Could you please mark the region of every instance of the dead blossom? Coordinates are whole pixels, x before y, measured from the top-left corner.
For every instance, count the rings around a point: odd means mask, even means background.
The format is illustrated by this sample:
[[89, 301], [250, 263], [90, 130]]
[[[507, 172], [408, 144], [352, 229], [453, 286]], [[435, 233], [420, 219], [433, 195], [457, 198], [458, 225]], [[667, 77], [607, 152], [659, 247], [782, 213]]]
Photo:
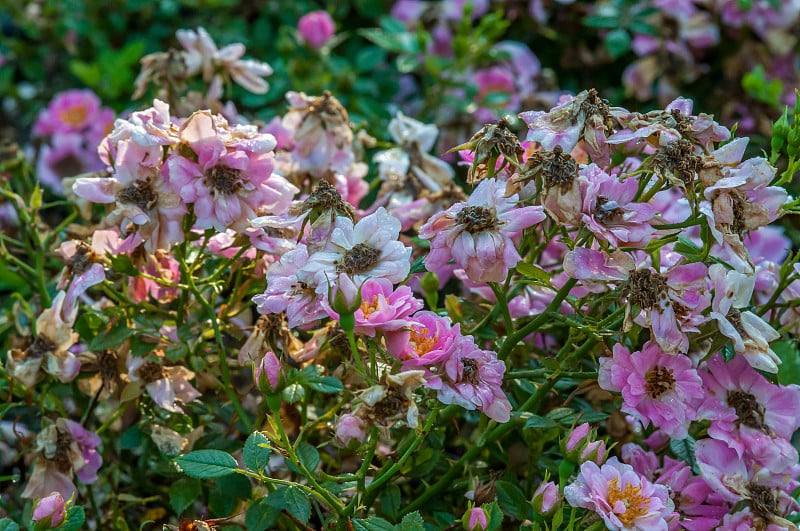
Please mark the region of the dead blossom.
[[633, 306], [637, 306], [643, 309], [652, 309], [662, 302], [668, 302], [669, 300], [667, 293], [667, 284], [663, 276], [646, 269], [636, 270], [631, 272], [625, 289], [627, 294], [629, 304]]
[[118, 202], [132, 204], [137, 206], [144, 211], [149, 211], [155, 206], [158, 200], [158, 195], [153, 189], [149, 180], [136, 180], [129, 185], [122, 189], [115, 195]]
[[653, 399], [657, 399], [674, 389], [675, 381], [672, 370], [668, 368], [659, 366], [655, 366], [645, 374], [646, 387], [648, 395]]
[[70, 274], [74, 276], [78, 276], [84, 273], [96, 262], [97, 258], [96, 254], [89, 245], [83, 242], [80, 242], [76, 245], [75, 252], [67, 261], [67, 268]]
[[238, 193], [244, 186], [240, 170], [221, 165], [215, 165], [205, 172], [205, 184], [214, 192], [215, 196], [221, 195], [228, 196]]
[[147, 384], [157, 381], [166, 377], [164, 369], [162, 365], [156, 362], [148, 361], [143, 364], [139, 369], [139, 377]]
[[346, 251], [341, 261], [335, 263], [337, 273], [345, 273], [352, 276], [353, 275], [364, 274], [374, 267], [380, 260], [381, 251], [365, 243], [358, 243], [350, 249]]
[[770, 430], [765, 421], [765, 409], [758, 401], [754, 395], [741, 390], [728, 391], [727, 398], [727, 402], [730, 407], [734, 408], [737, 416], [737, 423], [760, 431], [766, 434], [770, 435]]
[[498, 222], [492, 209], [482, 206], [466, 206], [456, 214], [456, 222], [466, 232], [473, 234], [496, 228]]
[[309, 211], [318, 216], [327, 211], [331, 212], [331, 216], [344, 216], [351, 220], [355, 219], [355, 212], [353, 206], [346, 202], [336, 188], [324, 179], [319, 181], [316, 187], [313, 191], [303, 202], [298, 205], [292, 206], [290, 210], [290, 215], [299, 215]]
[[658, 150], [653, 159], [655, 166], [660, 172], [665, 173], [669, 176], [670, 173], [679, 179], [687, 187], [692, 185], [696, 179], [697, 174], [703, 167], [703, 159], [697, 154], [695, 145], [690, 141], [684, 138], [669, 143]]
[[596, 200], [596, 205], [593, 214], [595, 219], [600, 223], [604, 225], [607, 225], [621, 222], [624, 215], [624, 210], [618, 206], [617, 202], [609, 199], [603, 196], [598, 196]]

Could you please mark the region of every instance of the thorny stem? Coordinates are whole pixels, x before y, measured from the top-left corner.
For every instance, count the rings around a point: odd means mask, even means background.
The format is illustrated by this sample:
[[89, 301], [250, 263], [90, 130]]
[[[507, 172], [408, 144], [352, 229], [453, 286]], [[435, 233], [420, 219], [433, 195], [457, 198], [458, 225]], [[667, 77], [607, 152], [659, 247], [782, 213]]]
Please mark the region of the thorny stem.
[[208, 316], [211, 321], [214, 334], [219, 350], [218, 355], [220, 362], [221, 375], [225, 391], [232, 403], [234, 408], [245, 426], [248, 432], [252, 431], [252, 425], [249, 418], [242, 405], [232, 383], [227, 358], [227, 354], [216, 313], [214, 309], [197, 287], [193, 277], [187, 266], [185, 259], [185, 252], [176, 253], [178, 256], [180, 269], [190, 291], [205, 310]]

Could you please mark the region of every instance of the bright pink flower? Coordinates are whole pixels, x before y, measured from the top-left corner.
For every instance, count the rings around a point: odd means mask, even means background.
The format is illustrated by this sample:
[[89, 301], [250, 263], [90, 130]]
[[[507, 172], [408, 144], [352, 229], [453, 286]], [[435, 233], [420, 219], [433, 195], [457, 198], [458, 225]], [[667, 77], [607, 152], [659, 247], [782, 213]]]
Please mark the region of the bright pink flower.
[[637, 474], [630, 465], [620, 463], [615, 456], [600, 467], [590, 460], [582, 464], [576, 481], [566, 486], [564, 490], [565, 498], [570, 505], [592, 510], [602, 518], [609, 530], [616, 531], [667, 531], [668, 525], [666, 520], [672, 513], [674, 508], [666, 487], [654, 484]]
[[179, 150], [173, 153], [166, 162], [171, 186], [187, 204], [194, 204], [194, 213], [197, 217], [196, 226], [202, 229], [213, 227], [221, 233], [229, 228], [240, 231], [249, 227], [249, 220], [263, 213], [279, 214], [287, 211], [296, 192], [300, 191], [282, 177], [272, 173], [273, 166], [272, 153], [275, 143], [273, 137], [242, 126], [230, 128], [222, 117], [206, 111], [198, 111], [187, 119], [180, 130], [180, 140], [195, 155], [189, 159]]
[[318, 49], [325, 45], [335, 34], [335, 23], [327, 11], [321, 10], [317, 10], [306, 14], [301, 17], [298, 22], [297, 29], [302, 39], [306, 42], [313, 48]]
[[[397, 332], [408, 327], [410, 316], [422, 308], [423, 303], [414, 297], [411, 289], [407, 286], [400, 286], [394, 289], [392, 282], [384, 278], [367, 279], [360, 287], [361, 299], [360, 307], [354, 312], [355, 322], [354, 333], [375, 337], [376, 332]], [[330, 317], [338, 320], [339, 316], [329, 305], [330, 301], [323, 304]], [[340, 281], [339, 286], [346, 285]]]
[[66, 515], [65, 500], [59, 492], [54, 492], [42, 498], [35, 503], [31, 519], [38, 525], [46, 519], [50, 519], [48, 529], [56, 528], [63, 522]]
[[262, 314], [286, 312], [288, 325], [291, 328], [308, 325], [326, 316], [325, 310], [321, 303], [325, 293], [317, 290], [317, 285], [313, 277], [309, 277], [308, 281], [298, 280], [297, 271], [308, 263], [308, 253], [306, 247], [301, 244], [297, 249], [290, 251], [282, 256], [279, 261], [272, 264], [267, 273], [267, 287], [264, 293], [253, 297], [253, 301], [257, 306], [258, 311]]
[[449, 357], [454, 344], [461, 337], [460, 324], [453, 325], [449, 317], [438, 315], [430, 311], [419, 311], [408, 321], [408, 330], [400, 330], [387, 333], [387, 349], [389, 353], [403, 361], [403, 370], [425, 367], [441, 364]]
[[615, 247], [643, 247], [648, 244], [654, 232], [650, 222], [657, 213], [650, 203], [632, 202], [638, 191], [638, 180], [631, 178], [621, 181], [616, 177], [608, 174], [595, 164], [580, 167], [579, 176], [583, 199], [583, 213], [582, 220], [595, 235]]
[[700, 372], [707, 395], [698, 412], [699, 418], [712, 421], [708, 431], [709, 436], [724, 442], [735, 450], [740, 459], [747, 456], [777, 474], [781, 473], [788, 467], [797, 463], [798, 454], [789, 441], [800, 425], [800, 387], [796, 385], [784, 386], [772, 384], [752, 368], [742, 356], [737, 355], [726, 363], [719, 354], [715, 354], [705, 364]]
[[495, 179], [488, 179], [480, 182], [466, 202], [457, 203], [447, 210], [433, 215], [419, 231], [419, 237], [431, 240], [431, 248], [425, 262], [429, 270], [435, 270], [442, 267], [452, 259], [465, 271], [470, 279], [477, 282], [504, 282], [509, 272], [521, 259], [513, 240], [525, 229], [543, 221], [546, 217], [541, 206], [516, 207], [517, 194], [505, 198], [505, 184]]
[[641, 350], [631, 354], [621, 343], [614, 345], [612, 358], [601, 358], [598, 379], [599, 386], [608, 391], [621, 392], [623, 399], [621, 411], [632, 415], [646, 427], [650, 423], [663, 430], [674, 439], [683, 439], [687, 437], [690, 422], [695, 420], [699, 403], [704, 396], [701, 379], [692, 365], [692, 361], [684, 355], [672, 355], [663, 351], [656, 342], [648, 341]]
[[460, 336], [452, 346], [449, 357], [439, 366], [436, 375], [428, 380], [427, 386], [437, 391], [437, 399], [446, 404], [455, 404], [470, 410], [478, 409], [497, 422], [506, 422], [510, 419], [511, 405], [502, 389], [503, 376], [506, 369], [505, 363], [497, 358], [494, 352], [480, 349], [474, 342], [473, 336]]
[[102, 464], [102, 459], [96, 448], [102, 443], [96, 434], [85, 429], [79, 423], [59, 417], [56, 422], [48, 425], [41, 430], [36, 439], [37, 458], [29, 481], [21, 496], [28, 499], [43, 498], [55, 491], [61, 494], [63, 498], [69, 499], [78, 493], [71, 478], [73, 473], [84, 483], [88, 484], [97, 481], [97, 472]]
[[355, 224], [347, 217], [340, 216], [336, 218], [330, 240], [323, 251], [313, 253], [298, 272], [298, 278], [310, 284], [315, 282], [318, 293], [327, 293], [329, 284], [335, 282], [339, 274], [343, 273], [349, 276], [355, 285], [360, 285], [370, 278], [385, 278], [394, 284], [404, 281], [409, 274], [411, 249], [398, 240], [401, 223], [383, 208], [379, 208], [376, 212], [364, 217]]

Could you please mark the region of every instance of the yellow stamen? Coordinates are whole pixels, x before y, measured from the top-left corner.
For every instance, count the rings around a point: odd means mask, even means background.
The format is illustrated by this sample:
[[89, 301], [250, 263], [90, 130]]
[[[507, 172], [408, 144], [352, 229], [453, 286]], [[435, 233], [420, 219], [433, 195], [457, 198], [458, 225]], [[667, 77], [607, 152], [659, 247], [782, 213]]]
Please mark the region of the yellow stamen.
[[371, 314], [379, 310], [379, 300], [378, 295], [373, 295], [371, 301], [363, 300], [360, 307], [365, 318]]
[[409, 342], [412, 348], [417, 352], [418, 356], [423, 356], [432, 350], [437, 340], [436, 336], [430, 337], [427, 335], [428, 329], [422, 326], [419, 330], [412, 329], [410, 333], [410, 338]]
[[647, 514], [650, 500], [641, 495], [641, 486], [637, 486], [630, 484], [626, 485], [624, 490], [620, 489], [619, 484], [619, 479], [615, 477], [608, 484], [608, 489], [607, 500], [612, 510], [617, 502], [621, 501], [624, 505], [626, 509], [622, 514], [614, 512], [625, 527], [631, 527], [636, 519], [641, 517]]
[[62, 122], [71, 126], [79, 126], [84, 124], [88, 114], [88, 110], [85, 106], [78, 104], [69, 107], [59, 112], [58, 115]]

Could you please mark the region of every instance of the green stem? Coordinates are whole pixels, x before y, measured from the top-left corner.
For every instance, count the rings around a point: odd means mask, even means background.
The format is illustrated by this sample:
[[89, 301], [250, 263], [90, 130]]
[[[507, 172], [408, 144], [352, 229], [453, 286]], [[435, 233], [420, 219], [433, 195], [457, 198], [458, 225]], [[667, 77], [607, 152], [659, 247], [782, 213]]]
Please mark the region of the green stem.
[[511, 318], [505, 291], [497, 283], [491, 282], [489, 284], [496, 297], [497, 301], [496, 303], [500, 308], [501, 313], [502, 313], [506, 330], [506, 335], [511, 335], [514, 330], [512, 318]]

